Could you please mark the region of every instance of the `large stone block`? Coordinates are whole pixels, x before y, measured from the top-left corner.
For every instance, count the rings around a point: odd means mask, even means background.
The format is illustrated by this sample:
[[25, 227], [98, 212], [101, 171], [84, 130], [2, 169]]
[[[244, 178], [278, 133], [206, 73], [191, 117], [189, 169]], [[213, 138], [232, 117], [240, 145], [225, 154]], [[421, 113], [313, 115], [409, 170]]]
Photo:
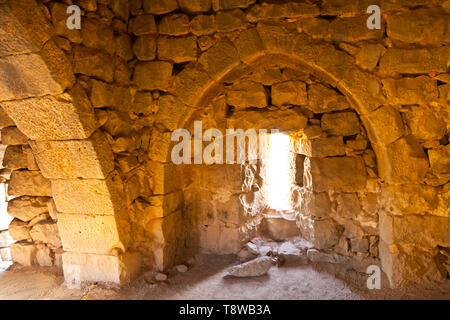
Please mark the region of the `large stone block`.
[[208, 12], [211, 8], [211, 5], [212, 1], [210, 0], [179, 0], [178, 3], [181, 9], [190, 13], [204, 12]]
[[20, 196], [24, 195], [33, 196], [52, 196], [50, 180], [46, 179], [39, 171], [23, 171], [13, 171], [11, 175], [10, 180], [8, 187], [8, 195], [13, 196]]
[[387, 145], [393, 142], [403, 135], [404, 129], [402, 118], [400, 114], [397, 110], [392, 107], [388, 106], [383, 106], [364, 117], [366, 117], [366, 126], [369, 138], [372, 143], [382, 145]]
[[428, 152], [431, 168], [435, 174], [439, 176], [446, 177], [450, 179], [450, 144], [445, 146], [441, 146], [430, 150]]
[[132, 98], [131, 96], [130, 89], [128, 88], [111, 85], [101, 81], [91, 80], [92, 87], [90, 97], [93, 108], [111, 107], [116, 110], [126, 112], [128, 112], [131, 106], [131, 102]]
[[133, 51], [138, 59], [141, 61], [147, 61], [154, 60], [156, 57], [157, 45], [156, 41], [156, 37], [152, 35], [145, 35], [137, 38], [133, 45]]
[[330, 23], [329, 29], [331, 36], [331, 40], [339, 42], [356, 42], [366, 40], [376, 40], [380, 39], [383, 35], [384, 31], [384, 26], [379, 29], [372, 30], [366, 27], [367, 16], [361, 14], [361, 16], [345, 18], [338, 18], [334, 20]]
[[442, 117], [443, 114], [438, 112], [432, 107], [426, 107], [423, 105], [419, 106], [411, 106], [402, 114], [405, 120], [407, 125], [411, 131], [411, 134], [420, 140], [438, 140], [442, 139], [445, 134], [447, 130], [446, 122], [444, 117]]
[[401, 185], [383, 186], [382, 191], [382, 197], [381, 199], [384, 205], [385, 210], [395, 215], [422, 214], [434, 214], [439, 212], [439, 188], [435, 188], [430, 186], [422, 185], [416, 184], [418, 185]]
[[27, 145], [29, 140], [27, 136], [22, 133], [17, 127], [6, 127], [1, 129], [1, 141], [3, 145]]
[[152, 61], [150, 62], [143, 62], [136, 65], [134, 76], [134, 80], [139, 88], [146, 90], [154, 90], [156, 89], [165, 91], [168, 90], [171, 85], [171, 81], [172, 71], [173, 68], [172, 63], [163, 61]]
[[158, 58], [161, 60], [169, 60], [175, 63], [184, 63], [196, 60], [198, 52], [197, 44], [195, 36], [183, 37], [172, 37], [160, 36], [157, 41], [158, 53]]
[[20, 264], [24, 266], [31, 266], [35, 263], [36, 259], [36, 246], [32, 244], [24, 242], [18, 242], [11, 245], [11, 253], [12, 261]]
[[172, 14], [163, 17], [160, 22], [158, 26], [159, 33], [163, 35], [168, 35], [177, 36], [184, 35], [189, 33], [189, 16], [184, 14]]
[[313, 84], [308, 87], [309, 108], [315, 113], [322, 113], [343, 110], [351, 108], [345, 96], [341, 95], [336, 91], [332, 89], [321, 84]]
[[14, 122], [9, 116], [4, 109], [0, 106], [0, 127], [16, 126]]
[[58, 229], [61, 237], [62, 245], [65, 251], [84, 253], [105, 254], [112, 254], [116, 249], [125, 250], [120, 241], [118, 226], [114, 216], [109, 216], [74, 214], [68, 214], [58, 213]]
[[308, 102], [306, 90], [306, 84], [302, 82], [298, 81], [285, 81], [287, 82], [278, 83], [272, 86], [272, 103], [277, 106], [290, 105], [307, 105]]
[[426, 76], [421, 76], [414, 78], [390, 79], [386, 79], [382, 81], [384, 90], [390, 104], [403, 105], [424, 104], [438, 99], [437, 81], [433, 80]]
[[294, 193], [294, 206], [298, 208], [299, 212], [306, 216], [314, 218], [324, 218], [330, 216], [331, 212], [331, 204], [330, 199], [327, 193], [315, 193], [310, 191], [305, 188], [298, 188]]
[[288, 133], [298, 132], [307, 126], [308, 118], [298, 109], [289, 109], [287, 110], [266, 110], [256, 111], [252, 110], [235, 112], [227, 121], [228, 128], [241, 129], [245, 130], [252, 129], [258, 130], [261, 129], [266, 129], [269, 134], [271, 129], [277, 129], [281, 132]]
[[177, 0], [143, 0], [143, 7], [145, 12], [157, 15], [168, 13], [177, 9], [178, 5]]
[[204, 70], [208, 73], [211, 78], [216, 79], [220, 78], [233, 69], [239, 65], [240, 59], [237, 50], [231, 42], [225, 38], [223, 38], [214, 46], [204, 53], [202, 55], [197, 61], [203, 66]]
[[448, 247], [450, 243], [450, 218], [427, 215], [419, 216], [421, 215], [390, 216], [382, 212], [380, 215], [380, 232], [388, 231], [380, 234], [382, 238], [387, 244], [404, 243], [414, 244], [419, 246], [432, 248], [437, 246]]
[[27, 32], [17, 19], [13, 15], [8, 7], [4, 5], [0, 5], [0, 20], [3, 22], [0, 28], [1, 39], [0, 44], [0, 56], [5, 56], [21, 54], [26, 54], [38, 51], [38, 48], [32, 42], [27, 35]]
[[50, 141], [31, 141], [30, 144], [43, 175], [47, 178], [52, 179], [76, 179], [80, 178], [87, 179], [105, 179], [114, 169], [114, 157], [108, 142], [104, 135], [99, 130], [88, 139], [82, 140]]
[[351, 192], [357, 192], [363, 190], [366, 184], [366, 172], [364, 162], [361, 157], [332, 157], [328, 158], [307, 158], [305, 161], [305, 170], [304, 185], [316, 192], [332, 191]]
[[407, 136], [397, 140], [386, 147], [382, 147], [375, 144], [373, 146], [377, 156], [378, 170], [380, 177], [384, 179], [386, 183], [407, 183], [420, 181], [424, 179], [429, 166], [427, 158], [423, 149], [415, 138], [411, 136]]
[[20, 169], [26, 169], [28, 166], [28, 159], [27, 154], [23, 152], [22, 147], [23, 146], [11, 146], [11, 145], [6, 148], [4, 155], [2, 164], [5, 168], [13, 170]]
[[18, 241], [27, 240], [31, 240], [30, 229], [27, 223], [22, 221], [18, 219], [14, 219], [10, 224], [8, 228], [9, 235], [10, 235], [13, 240]]
[[244, 108], [254, 107], [261, 108], [267, 107], [267, 94], [263, 85], [252, 81], [240, 81], [232, 86], [227, 93], [227, 104], [235, 107], [239, 109]]
[[447, 71], [447, 66], [449, 58], [449, 47], [438, 47], [440, 48], [424, 49], [413, 49], [393, 48], [389, 48], [380, 60], [380, 72], [387, 75], [406, 74], [427, 74], [433, 72], [437, 72], [441, 73]]
[[67, 5], [62, 3], [58, 3], [52, 2], [50, 5], [51, 16], [52, 18], [52, 23], [56, 34], [64, 37], [68, 39], [74, 43], [81, 43], [82, 39], [80, 30], [76, 29], [71, 30], [67, 28], [67, 17], [68, 19], [67, 10]]
[[408, 43], [433, 44], [446, 43], [450, 42], [450, 34], [448, 28], [446, 28], [446, 22], [450, 19], [448, 15], [443, 14], [442, 10], [436, 8], [431, 9], [422, 9], [406, 11], [396, 14], [389, 14], [387, 17], [387, 35], [393, 39]]
[[320, 11], [317, 5], [309, 3], [301, 2], [288, 2], [272, 3], [264, 2], [259, 5], [255, 5], [251, 7], [249, 11], [248, 18], [252, 22], [260, 20], [279, 18], [277, 19], [291, 18], [310, 17], [319, 15]]
[[158, 33], [157, 32], [157, 27], [154, 16], [152, 15], [139, 15], [131, 21], [132, 30], [134, 35], [139, 36]]
[[98, 78], [107, 82], [112, 82], [114, 79], [114, 61], [113, 56], [109, 55], [108, 53], [91, 48], [87, 48], [83, 46], [76, 46], [73, 51], [73, 72], [77, 74], [80, 73], [88, 76], [92, 76]]
[[251, 28], [242, 31], [239, 35], [234, 41], [234, 44], [242, 61], [245, 62], [252, 60], [255, 56], [261, 55], [264, 50], [264, 47], [261, 39], [258, 33], [255, 28]]
[[84, 214], [113, 215], [123, 207], [123, 196], [120, 190], [122, 183], [119, 176], [114, 172], [105, 180], [93, 179], [86, 179], [66, 180], [58, 179], [52, 181], [54, 199], [59, 212]]
[[306, 139], [296, 139], [294, 142], [294, 152], [310, 157], [325, 157], [334, 156], [345, 155], [345, 147], [342, 136], [331, 136], [312, 140]]
[[92, 107], [86, 94], [81, 86], [75, 85], [69, 92], [56, 96], [48, 96], [36, 98], [31, 98], [19, 101], [2, 102], [2, 106], [14, 120], [21, 131], [32, 140], [59, 140], [82, 139], [88, 138], [96, 128], [96, 122]]
[[38, 197], [22, 196], [9, 200], [7, 210], [10, 216], [20, 219], [22, 221], [27, 222], [31, 220], [39, 215], [47, 212], [48, 210], [46, 203], [48, 201], [48, 197]]
[[48, 245], [53, 248], [60, 248], [62, 245], [61, 239], [58, 230], [57, 224], [50, 221], [42, 221], [33, 226], [30, 232], [31, 237], [35, 243], [44, 243]]
[[358, 134], [360, 131], [360, 127], [359, 120], [355, 112], [338, 112], [334, 113], [324, 114], [321, 119], [321, 129], [332, 135], [340, 135], [345, 136]]
[[65, 252], [62, 256], [64, 274], [66, 281], [72, 279], [82, 281], [90, 281], [121, 284], [129, 283], [139, 275], [141, 268], [141, 258], [139, 254], [135, 253], [126, 253], [119, 256]]

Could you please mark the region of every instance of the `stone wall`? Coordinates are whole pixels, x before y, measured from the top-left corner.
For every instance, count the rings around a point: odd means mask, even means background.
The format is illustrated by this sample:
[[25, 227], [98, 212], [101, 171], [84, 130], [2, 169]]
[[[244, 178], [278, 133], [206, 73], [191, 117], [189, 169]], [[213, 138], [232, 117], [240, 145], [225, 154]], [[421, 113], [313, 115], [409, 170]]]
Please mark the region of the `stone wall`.
[[[86, 279], [117, 280], [123, 276], [120, 270], [102, 277], [101, 260], [117, 266], [131, 252], [140, 251], [146, 265], [162, 269], [172, 264], [185, 239], [183, 198], [179, 169], [170, 163], [171, 131], [186, 126], [207, 109], [223, 122], [216, 129], [232, 124], [224, 121], [228, 106], [235, 106], [236, 126], [268, 126], [271, 122], [291, 126], [291, 116], [266, 117], [266, 112], [279, 113], [266, 106], [275, 105], [286, 114], [293, 111], [284, 104], [310, 108], [307, 113], [297, 117], [296, 130], [303, 130], [307, 156], [306, 165], [319, 175], [306, 181], [304, 193], [323, 196], [328, 190], [321, 179], [323, 167], [355, 167], [361, 174], [348, 177], [337, 171], [323, 173], [337, 186], [329, 196], [333, 221], [344, 227], [348, 221], [370, 225], [368, 233], [345, 236], [342, 246], [363, 254], [373, 253], [376, 242], [374, 202], [379, 210], [379, 254], [383, 268], [394, 286], [408, 281], [441, 280], [447, 276], [449, 236], [449, 143], [449, 2], [437, 0], [409, 1], [322, 1], [277, 3], [251, 0], [98, 0], [72, 1], [82, 8], [82, 30], [68, 30], [66, 8], [71, 2], [25, 0], [20, 6], [14, 1], [0, 1], [3, 16], [14, 36], [0, 38], [0, 67], [8, 71], [0, 76], [0, 104], [29, 139], [43, 176], [51, 180], [53, 197], [59, 212], [58, 223], [67, 264], [84, 265]], [[260, 75], [259, 82], [247, 78], [255, 71], [270, 63], [314, 76], [312, 83], [304, 79], [273, 79], [278, 73]], [[368, 4], [380, 4], [383, 19], [381, 30], [369, 30], [366, 26]], [[349, 121], [360, 128], [359, 132], [343, 132]], [[243, 94], [247, 92], [252, 111], [241, 105]], [[222, 94], [228, 99], [210, 108], [211, 102]], [[271, 87], [271, 101], [262, 104], [267, 88]], [[376, 183], [367, 183], [380, 177], [381, 197]], [[335, 105], [350, 104], [340, 111]], [[346, 221], [340, 220], [344, 214], [350, 215]], [[375, 165], [371, 148], [377, 156]], [[366, 186], [360, 178], [365, 174]]]
[[56, 223], [57, 219], [56, 208], [52, 196], [50, 181], [42, 176], [28, 142], [28, 138], [19, 130], [3, 110], [0, 110], [1, 141], [6, 147], [2, 161], [2, 177], [8, 187], [7, 192], [9, 200], [7, 207], [8, 214], [14, 218], [8, 227], [9, 235], [15, 243], [10, 243], [5, 235], [1, 238], [9, 246], [12, 261], [28, 266], [37, 265], [49, 267], [55, 266], [58, 270], [62, 268], [61, 256], [63, 251], [61, 241]]

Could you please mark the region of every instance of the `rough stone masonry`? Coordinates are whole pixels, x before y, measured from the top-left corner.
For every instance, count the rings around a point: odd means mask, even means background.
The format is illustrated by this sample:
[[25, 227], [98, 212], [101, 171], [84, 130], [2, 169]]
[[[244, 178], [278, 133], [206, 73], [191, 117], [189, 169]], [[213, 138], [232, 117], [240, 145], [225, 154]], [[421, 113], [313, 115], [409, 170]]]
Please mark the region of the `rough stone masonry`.
[[[372, 259], [379, 262], [394, 287], [410, 282], [448, 281], [450, 265], [450, 148], [449, 144], [450, 60], [450, 0], [330, 0], [312, 1], [200, 0], [87, 0], [72, 1], [0, 0], [0, 94], [2, 142], [7, 147], [1, 174], [8, 180], [8, 195], [16, 197], [8, 203], [8, 213], [15, 218], [8, 229], [15, 242], [11, 247], [13, 261], [26, 265], [55, 266], [65, 271], [72, 265], [80, 266], [82, 280], [125, 283], [150, 267], [162, 271], [186, 258], [191, 252], [236, 253], [258, 229], [266, 209], [259, 190], [263, 180], [258, 166], [218, 165], [175, 166], [170, 160], [171, 132], [178, 128], [190, 129], [196, 119], [209, 128], [277, 129], [292, 136], [298, 178], [292, 194], [299, 232], [313, 243], [310, 260], [342, 261]], [[81, 8], [81, 30], [68, 30], [66, 8], [73, 3]], [[381, 30], [366, 28], [368, 5], [379, 5], [382, 13]]]

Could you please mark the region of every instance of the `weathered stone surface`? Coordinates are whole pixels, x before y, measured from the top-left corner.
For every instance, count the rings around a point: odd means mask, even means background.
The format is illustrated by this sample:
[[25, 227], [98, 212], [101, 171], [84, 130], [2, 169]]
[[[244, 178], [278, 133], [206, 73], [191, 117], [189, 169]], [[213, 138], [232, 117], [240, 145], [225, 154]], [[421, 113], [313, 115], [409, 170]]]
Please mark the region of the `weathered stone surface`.
[[357, 134], [360, 132], [359, 120], [355, 112], [339, 112], [335, 113], [323, 114], [321, 121], [321, 128], [326, 132], [332, 135], [340, 135], [345, 136]]
[[322, 220], [313, 220], [312, 231], [313, 238], [311, 239], [315, 248], [320, 250], [321, 249], [326, 249], [334, 246], [338, 242], [340, 235], [342, 231], [341, 231], [336, 223], [331, 219], [326, 219]]
[[4, 109], [0, 106], [0, 127], [16, 126], [14, 122], [9, 116]]
[[17, 19], [13, 15], [8, 7], [4, 5], [0, 5], [0, 18], [3, 23], [0, 30], [1, 38], [2, 40], [0, 46], [0, 56], [6, 56], [16, 54], [23, 54], [27, 53], [36, 52], [38, 49], [27, 36], [27, 32]]
[[413, 282], [413, 283], [428, 282], [434, 283], [443, 281], [443, 276], [436, 265], [435, 254], [427, 250], [424, 250], [416, 246], [408, 245], [402, 245], [401, 247], [397, 245], [388, 245], [383, 242], [380, 242], [380, 256], [383, 268], [388, 276], [391, 286], [398, 287]]
[[377, 144], [382, 145], [386, 145], [392, 143], [404, 134], [404, 127], [402, 119], [400, 114], [397, 110], [392, 107], [388, 106], [383, 106], [376, 110], [366, 116], [367, 122], [366, 129], [371, 142]]
[[150, 34], [154, 34], [157, 32], [157, 28], [155, 20], [153, 15], [138, 15], [137, 17], [132, 20], [132, 26], [133, 34], [137, 36], [147, 35]]
[[108, 82], [112, 82], [114, 78], [114, 66], [113, 57], [105, 52], [97, 50], [92, 48], [87, 48], [82, 46], [78, 46], [74, 48], [73, 61], [73, 72], [95, 77]]
[[1, 130], [1, 140], [3, 145], [24, 145], [28, 144], [28, 137], [21, 132], [17, 127], [6, 127]]
[[127, 112], [131, 107], [131, 102], [132, 98], [131, 93], [129, 88], [122, 87], [111, 85], [101, 81], [91, 80], [92, 87], [91, 92], [90, 99], [94, 108], [111, 107], [119, 111]]
[[160, 22], [158, 26], [159, 33], [163, 35], [167, 35], [178, 36], [183, 35], [189, 33], [189, 17], [184, 14], [174, 14], [168, 15], [163, 17]]
[[79, 44], [82, 40], [81, 31], [76, 29], [71, 30], [67, 28], [67, 23], [66, 25], [68, 15], [67, 12], [67, 6], [62, 3], [58, 3], [52, 2], [50, 6], [51, 13], [52, 19], [52, 23], [56, 34], [60, 35], [70, 40], [71, 42]]
[[48, 199], [47, 197], [40, 197], [20, 196], [22, 197], [17, 197], [9, 201], [7, 210], [9, 215], [19, 219], [22, 221], [27, 222], [39, 215], [47, 212], [48, 210], [46, 203]]
[[423, 149], [414, 137], [410, 136], [406, 136], [385, 147], [380, 147], [376, 145], [372, 145], [377, 155], [378, 167], [378, 171], [381, 177], [388, 183], [402, 183], [415, 182], [423, 180], [428, 169], [428, 161]]
[[426, 76], [421, 76], [416, 78], [388, 79], [382, 81], [384, 90], [390, 103], [393, 104], [409, 105], [414, 104], [423, 104], [437, 99], [438, 95], [437, 82]]
[[152, 60], [156, 58], [156, 51], [157, 47], [156, 42], [156, 37], [152, 35], [146, 35], [138, 37], [133, 45], [133, 50], [137, 58], [141, 61], [148, 61]]
[[434, 247], [439, 245], [445, 247], [450, 243], [450, 226], [448, 217], [441, 217], [426, 215], [422, 216], [416, 215], [406, 215], [402, 217], [396, 216], [389, 216], [385, 214], [380, 214], [380, 230], [388, 230], [391, 232], [385, 234], [382, 238], [387, 244], [400, 243], [410, 243], [423, 246]]
[[309, 108], [315, 113], [322, 113], [336, 111], [344, 110], [351, 108], [345, 97], [334, 90], [323, 85], [319, 84], [313, 84], [308, 87]]
[[408, 111], [403, 113], [403, 117], [407, 125], [411, 131], [412, 135], [421, 140], [440, 140], [445, 135], [446, 131], [446, 125], [445, 120], [440, 113], [436, 112], [433, 107], [417, 106], [409, 106]]
[[198, 60], [210, 77], [216, 79], [221, 77], [231, 70], [235, 67], [239, 65], [240, 61], [237, 50], [229, 40], [225, 39], [221, 39], [217, 44], [204, 53], [202, 55]]
[[178, 8], [178, 5], [177, 0], [143, 0], [143, 7], [145, 12], [158, 15], [167, 13], [173, 11]]
[[123, 284], [128, 283], [137, 277], [140, 272], [141, 264], [141, 256], [136, 253], [126, 253], [119, 256], [109, 255], [88, 254], [82, 253], [65, 252], [62, 256], [64, 274], [66, 279], [73, 278], [73, 266], [79, 267], [79, 276], [81, 281], [99, 281], [109, 283]]
[[82, 139], [88, 138], [96, 128], [95, 118], [92, 107], [86, 94], [81, 86], [76, 85], [67, 93], [56, 96], [48, 96], [37, 98], [31, 98], [20, 101], [15, 101], [3, 102], [2, 105], [15, 120], [19, 128], [27, 136], [33, 140], [59, 140]]
[[319, 15], [319, 8], [314, 4], [299, 2], [275, 3], [270, 3], [264, 2], [259, 5], [252, 6], [249, 11], [248, 18], [252, 22], [264, 19], [283, 18], [290, 18], [309, 17]]
[[63, 247], [65, 251], [84, 253], [105, 254], [112, 254], [115, 247], [123, 251], [123, 246], [120, 242], [118, 227], [114, 216], [87, 215], [71, 214], [66, 214], [58, 213], [58, 228], [61, 238]]
[[190, 22], [190, 31], [197, 36], [207, 35], [212, 34], [217, 30], [216, 20], [214, 15], [196, 15]]
[[5, 168], [13, 170], [18, 169], [26, 169], [28, 166], [28, 159], [27, 154], [22, 151], [22, 146], [8, 146], [5, 151], [2, 164]]
[[243, 130], [254, 129], [256, 130], [261, 129], [265, 129], [269, 130], [274, 129], [278, 129], [280, 132], [289, 133], [297, 132], [306, 127], [308, 118], [298, 110], [294, 109], [282, 110], [284, 111], [277, 110], [273, 111], [269, 110], [253, 111], [254, 110], [245, 111], [238, 111], [234, 113], [232, 117], [227, 120], [228, 128], [243, 129]]
[[264, 86], [258, 83], [250, 81], [239, 81], [238, 83], [232, 86], [229, 90], [227, 94], [227, 104], [228, 104], [237, 108], [247, 108], [252, 107], [263, 108], [267, 106], [267, 94], [265, 90]]
[[30, 232], [31, 237], [34, 242], [39, 242], [47, 244], [54, 248], [60, 248], [62, 245], [60, 236], [58, 231], [58, 227], [56, 223], [45, 221], [38, 223], [34, 225]]
[[164, 91], [168, 89], [171, 84], [172, 68], [172, 64], [168, 62], [158, 61], [154, 61], [150, 62], [143, 62], [136, 65], [134, 76], [134, 80], [139, 88], [146, 90], [153, 90], [158, 89]]
[[364, 188], [366, 181], [366, 172], [363, 159], [360, 157], [332, 157], [328, 158], [307, 158], [305, 161], [305, 171], [307, 167], [310, 171], [310, 174], [305, 175], [304, 184], [307, 187], [317, 192], [322, 192], [332, 190], [346, 192], [356, 192]]
[[228, 274], [237, 277], [248, 277], [261, 276], [267, 273], [272, 266], [275, 265], [275, 260], [271, 257], [260, 257], [255, 259], [239, 265], [231, 267], [228, 271]]
[[175, 77], [175, 87], [174, 94], [180, 98], [184, 103], [191, 106], [195, 106], [201, 96], [204, 92], [207, 86], [212, 80], [206, 72], [200, 65], [196, 64], [188, 65], [180, 74]]
[[446, 28], [445, 24], [449, 17], [442, 14], [442, 11], [437, 8], [432, 9], [420, 9], [402, 12], [397, 14], [387, 15], [387, 33], [390, 38], [408, 43], [432, 44], [441, 43], [446, 43], [450, 42], [450, 34], [448, 28]]
[[189, 0], [179, 0], [178, 3], [181, 9], [190, 13], [204, 12], [208, 12], [211, 8], [211, 5], [212, 1], [210, 0], [193, 0], [195, 1]]
[[374, 70], [377, 65], [381, 55], [385, 48], [383, 45], [379, 44], [366, 44], [361, 47], [361, 49], [356, 56], [356, 63], [362, 67], [363, 69], [370, 70], [370, 71]]
[[360, 215], [361, 211], [360, 203], [358, 198], [356, 194], [352, 193], [342, 193], [337, 195], [336, 199], [337, 205], [336, 211], [338, 218], [338, 220], [342, 221], [342, 219], [356, 219]]
[[70, 213], [88, 214], [109, 215], [114, 215], [116, 211], [120, 209], [123, 205], [121, 197], [117, 190], [121, 185], [119, 178], [114, 173], [105, 180], [92, 179], [64, 180], [59, 179], [53, 180], [52, 184], [55, 203], [59, 212]]
[[43, 175], [47, 178], [52, 179], [75, 179], [79, 178], [88, 179], [105, 179], [114, 168], [114, 158], [110, 147], [104, 135], [99, 131], [88, 139], [82, 140], [50, 141], [41, 142], [31, 141], [30, 144]]
[[411, 49], [389, 48], [380, 60], [380, 72], [387, 75], [404, 74], [415, 74], [435, 72], [447, 72], [447, 64], [449, 57], [449, 50], [445, 47], [441, 47], [436, 49]]
[[13, 196], [20, 196], [24, 195], [35, 196], [52, 196], [50, 180], [46, 179], [40, 172], [36, 171], [14, 171], [11, 175], [10, 182], [8, 188], [8, 195]]
[[364, 40], [374, 40], [381, 39], [384, 30], [384, 26], [380, 29], [372, 30], [366, 27], [367, 16], [362, 15], [357, 17], [343, 18], [338, 18], [331, 22], [329, 28], [332, 40], [339, 42], [356, 42]]
[[327, 157], [332, 156], [345, 155], [345, 147], [342, 136], [331, 136], [312, 140], [304, 139], [299, 139], [295, 140], [294, 145], [294, 152], [305, 155], [309, 157]]
[[195, 60], [197, 56], [197, 46], [196, 37], [194, 36], [180, 38], [168, 37], [160, 36], [162, 37], [158, 37], [157, 45], [158, 47], [158, 58], [162, 60], [170, 60], [176, 63], [183, 63]]
[[238, 9], [227, 11], [221, 11], [216, 14], [215, 19], [218, 32], [229, 32], [240, 29], [244, 28], [247, 24], [247, 22], [245, 14], [242, 10]]
[[38, 244], [40, 245], [36, 245], [36, 263], [41, 266], [48, 267], [54, 266], [53, 265], [52, 251], [46, 246], [42, 244]]
[[14, 219], [10, 224], [8, 228], [9, 234], [11, 236], [13, 240], [18, 241], [27, 240], [31, 240], [30, 229], [27, 223], [22, 221], [18, 219]]
[[295, 220], [289, 220], [282, 218], [271, 217], [267, 217], [263, 219], [261, 227], [263, 232], [271, 239], [278, 241], [283, 241], [293, 237], [299, 236], [300, 231], [296, 224]]
[[305, 83], [298, 81], [288, 81], [279, 83], [272, 86], [272, 103], [277, 106], [290, 105], [305, 105], [308, 103], [307, 98], [306, 87]]
[[55, 222], [58, 220], [57, 217], [57, 210], [56, 205], [53, 199], [54, 198], [49, 198], [46, 203], [47, 205], [48, 213], [52, 220]]
[[294, 204], [299, 210], [303, 215], [315, 218], [321, 218], [328, 217], [331, 212], [331, 203], [329, 197], [327, 193], [314, 193], [310, 191], [305, 188], [298, 188], [297, 191], [299, 193], [294, 200]]
[[12, 261], [20, 264], [24, 266], [31, 266], [35, 263], [36, 255], [36, 246], [32, 244], [24, 242], [18, 242], [11, 245], [11, 253]]
[[382, 191], [382, 196], [381, 200], [386, 210], [395, 215], [420, 214], [432, 214], [436, 213], [439, 206], [439, 195], [438, 188], [422, 185], [395, 185], [391, 186], [383, 186]]
[[255, 28], [251, 28], [242, 31], [239, 35], [234, 41], [234, 44], [242, 61], [246, 62], [252, 59], [256, 56], [261, 54], [264, 49], [263, 43], [256, 29]]
[[115, 37], [115, 41], [116, 53], [119, 57], [124, 59], [124, 60], [128, 61], [132, 59], [134, 55], [131, 46], [131, 40], [129, 35], [127, 34], [121, 33]]
[[176, 129], [181, 125], [183, 120], [185, 119], [186, 113], [188, 111], [187, 107], [182, 102], [171, 95], [163, 95], [158, 100], [158, 105], [159, 109], [156, 115], [155, 120], [155, 124], [161, 125], [166, 128], [172, 131]]
[[429, 150], [428, 153], [430, 163], [432, 171], [439, 176], [446, 177], [450, 178], [450, 145], [445, 145], [447, 146], [443, 146]]

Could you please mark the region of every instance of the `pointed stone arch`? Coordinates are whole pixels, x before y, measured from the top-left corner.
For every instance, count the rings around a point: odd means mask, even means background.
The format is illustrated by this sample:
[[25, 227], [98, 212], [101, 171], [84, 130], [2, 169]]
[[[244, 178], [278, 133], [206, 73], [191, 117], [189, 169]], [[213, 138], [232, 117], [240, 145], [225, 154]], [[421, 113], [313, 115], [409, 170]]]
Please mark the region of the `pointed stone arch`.
[[[245, 74], [250, 68], [271, 61], [299, 71], [306, 70], [325, 82], [336, 88], [344, 94], [360, 117], [376, 154], [379, 174], [386, 185], [404, 183], [416, 183], [423, 180], [429, 166], [426, 155], [415, 139], [405, 134], [400, 113], [390, 106], [382, 90], [381, 80], [376, 76], [361, 70], [356, 64], [354, 58], [343, 51], [337, 49], [331, 44], [316, 41], [294, 30], [288, 30], [280, 23], [261, 23], [243, 31], [233, 39], [225, 38], [219, 39], [216, 44], [201, 55], [197, 62], [191, 63], [175, 77], [173, 94], [178, 99], [174, 102], [177, 106], [172, 114], [171, 123], [176, 123], [178, 128], [183, 128], [195, 112], [207, 106], [209, 100], [222, 90], [223, 82], [231, 82]], [[383, 268], [394, 285], [402, 282], [402, 271], [395, 266], [396, 262], [386, 248], [382, 248], [381, 260]], [[153, 141], [165, 141], [160, 147], [160, 157], [155, 160], [169, 163], [171, 147], [175, 144], [170, 142], [170, 133], [157, 131], [153, 137]], [[380, 232], [382, 242], [389, 243], [390, 229]], [[411, 162], [412, 166], [404, 167], [405, 160]]]

